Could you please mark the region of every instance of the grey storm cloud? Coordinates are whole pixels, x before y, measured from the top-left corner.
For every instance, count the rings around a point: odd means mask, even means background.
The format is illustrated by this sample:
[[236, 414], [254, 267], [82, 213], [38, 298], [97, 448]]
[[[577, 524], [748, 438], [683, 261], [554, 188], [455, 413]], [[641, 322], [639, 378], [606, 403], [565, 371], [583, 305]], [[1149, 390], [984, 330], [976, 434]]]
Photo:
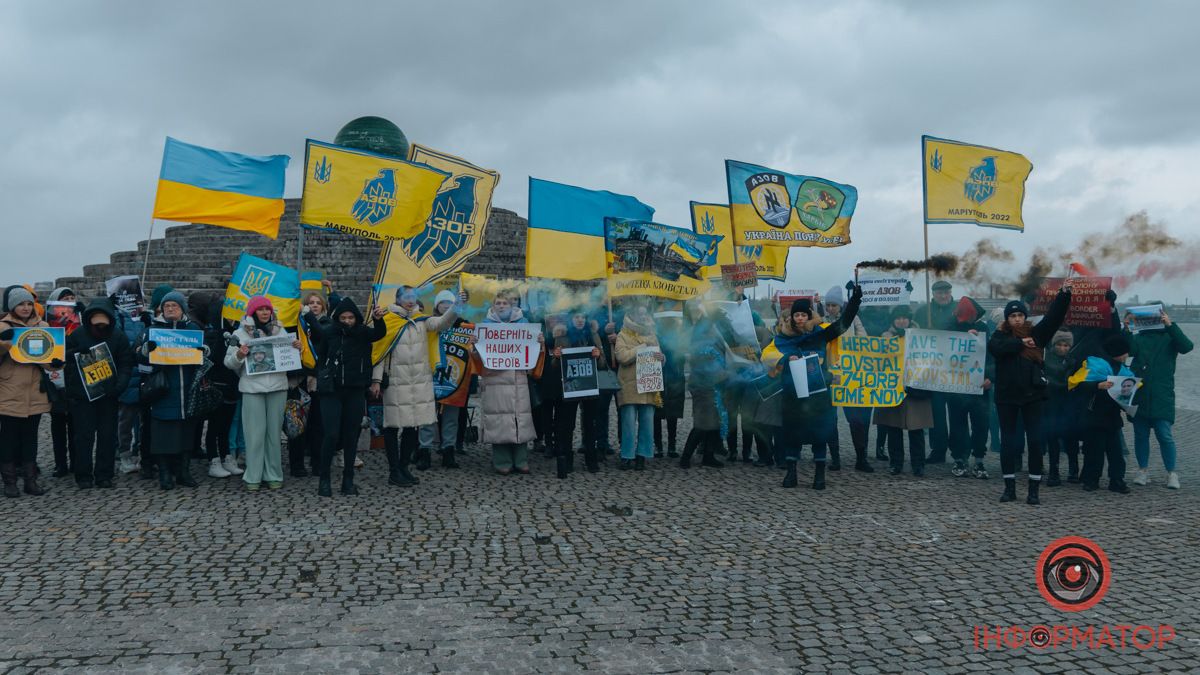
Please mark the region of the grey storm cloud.
[[[164, 136], [243, 153], [292, 155], [287, 195], [298, 196], [304, 138], [330, 140], [347, 120], [372, 113], [394, 120], [412, 139], [462, 156], [503, 173], [495, 203], [525, 213], [527, 175], [636, 195], [658, 209], [657, 220], [686, 227], [688, 200], [724, 201], [723, 159], [740, 159], [851, 183], [861, 190], [851, 247], [793, 253], [792, 276], [821, 275], [815, 286], [847, 272], [854, 261], [879, 255], [920, 255], [919, 135], [926, 133], [1018, 150], [1033, 160], [1024, 236], [970, 228], [934, 229], [934, 249], [961, 250], [981, 236], [1000, 236], [1018, 252], [1119, 224], [1129, 212], [1144, 208], [1178, 234], [1195, 232], [1195, 170], [1183, 157], [1196, 154], [1199, 47], [1191, 34], [1200, 19], [1200, 5], [1184, 2], [844, 2], [834, 3], [604, 2], [447, 2], [22, 2], [9, 4], [0, 23], [1, 171], [8, 237], [0, 261], [0, 282], [32, 281], [70, 275], [145, 237]], [[1144, 157], [1138, 168], [1175, 167], [1157, 203], [1147, 202], [1147, 176], [1122, 175], [1120, 158]], [[42, 249], [48, 241], [70, 244], [42, 257], [16, 253], [22, 243]]]

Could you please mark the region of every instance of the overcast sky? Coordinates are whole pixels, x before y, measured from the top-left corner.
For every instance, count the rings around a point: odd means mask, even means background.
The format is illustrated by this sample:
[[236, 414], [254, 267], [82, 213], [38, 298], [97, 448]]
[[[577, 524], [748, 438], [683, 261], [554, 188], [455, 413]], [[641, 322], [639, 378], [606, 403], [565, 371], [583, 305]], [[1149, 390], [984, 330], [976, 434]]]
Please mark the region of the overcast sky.
[[[1198, 237], [1200, 42], [1200, 2], [856, 2], [786, 3], [615, 1], [602, 2], [306, 2], [8, 2], [0, 22], [0, 187], [5, 213], [0, 283], [70, 276], [145, 237], [165, 135], [210, 147], [256, 154], [290, 154], [287, 196], [299, 196], [305, 137], [331, 141], [345, 121], [374, 114], [394, 120], [412, 140], [463, 156], [503, 174], [494, 204], [527, 215], [527, 176], [628, 193], [655, 207], [660, 223], [688, 226], [688, 200], [726, 201], [723, 159], [733, 158], [853, 184], [861, 193], [849, 247], [793, 251], [788, 285], [828, 288], [865, 257], [921, 257], [920, 135], [925, 133], [1018, 151], [1032, 159], [1023, 235], [956, 224], [931, 227], [932, 250], [961, 251], [983, 235], [1022, 253], [1047, 244], [1068, 247], [1085, 235], [1117, 227], [1128, 213], [1143, 209], [1180, 238]], [[1198, 280], [1130, 288], [1181, 302]]]

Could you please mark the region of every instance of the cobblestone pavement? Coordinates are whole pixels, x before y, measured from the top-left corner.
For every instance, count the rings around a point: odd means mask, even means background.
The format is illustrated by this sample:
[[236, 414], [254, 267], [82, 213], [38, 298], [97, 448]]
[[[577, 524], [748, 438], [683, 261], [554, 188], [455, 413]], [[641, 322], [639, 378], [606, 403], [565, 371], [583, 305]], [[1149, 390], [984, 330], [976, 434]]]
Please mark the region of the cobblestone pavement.
[[[1083, 492], [1076, 486], [1043, 489], [1043, 505], [999, 504], [998, 456], [989, 455], [990, 481], [951, 477], [947, 466], [931, 467], [927, 478], [834, 472], [825, 492], [780, 489], [781, 471], [744, 465], [682, 471], [671, 460], [654, 460], [646, 472], [618, 472], [612, 459], [600, 473], [555, 480], [551, 460], [536, 458], [532, 475], [503, 477], [490, 473], [483, 448], [470, 448], [459, 471], [431, 469], [415, 489], [388, 488], [382, 453], [369, 453], [357, 498], [318, 499], [315, 479], [290, 479], [281, 491], [247, 493], [237, 479], [202, 478], [200, 488], [161, 492], [153, 482], [122, 475], [115, 491], [77, 491], [70, 479], [47, 479], [52, 494], [0, 501], [5, 530], [0, 559], [0, 672], [190, 672], [601, 671], [634, 673], [743, 670], [771, 672], [1113, 672], [1200, 671], [1200, 552], [1198, 548], [1200, 413], [1181, 413], [1178, 429], [1184, 490], [1168, 492], [1161, 476], [1127, 496]], [[1051, 608], [1035, 588], [1034, 562], [1048, 542], [1065, 535], [1085, 535], [1103, 546], [1113, 564], [1113, 581], [1107, 596], [1094, 609], [1072, 614]], [[975, 649], [974, 626], [1172, 624], [1178, 635], [1162, 649]]]

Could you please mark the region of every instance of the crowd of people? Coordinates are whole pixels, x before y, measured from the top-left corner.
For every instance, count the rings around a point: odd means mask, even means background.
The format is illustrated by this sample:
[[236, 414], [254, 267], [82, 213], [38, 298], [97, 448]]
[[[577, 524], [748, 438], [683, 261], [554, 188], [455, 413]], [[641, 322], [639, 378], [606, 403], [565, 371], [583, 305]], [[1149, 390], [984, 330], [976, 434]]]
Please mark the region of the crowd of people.
[[[0, 466], [6, 497], [46, 493], [38, 461], [40, 419], [49, 413], [55, 477], [73, 476], [78, 489], [112, 488], [117, 473], [139, 473], [165, 490], [197, 486], [191, 463], [203, 459], [212, 478], [240, 476], [248, 491], [283, 487], [283, 429], [292, 478], [317, 474], [319, 496], [332, 497], [334, 457], [341, 456], [341, 495], [355, 495], [358, 444], [369, 421], [368, 405], [379, 405], [389, 484], [407, 489], [421, 482], [411, 470], [429, 471], [436, 451], [443, 469], [456, 469], [465, 445], [476, 439], [490, 447], [492, 468], [499, 474], [528, 474], [531, 452], [553, 457], [558, 478], [569, 478], [579, 454], [587, 471], [596, 473], [614, 452], [619, 470], [643, 471], [649, 462], [669, 458], [685, 470], [697, 463], [716, 469], [731, 461], [782, 469], [784, 488], [795, 488], [805, 446], [813, 461], [812, 489], [825, 489], [830, 473], [842, 470], [838, 413], [828, 391], [794, 396], [790, 360], [816, 357], [827, 381], [833, 381], [840, 335], [897, 337], [920, 327], [986, 336], [988, 357], [982, 394], [950, 394], [909, 388], [901, 405], [882, 409], [842, 407], [858, 472], [874, 472], [872, 461], [887, 461], [890, 473], [923, 476], [927, 465], [953, 461], [952, 476], [987, 479], [988, 449], [999, 452], [1004, 502], [1017, 500], [1017, 474], [1027, 465], [1026, 503], [1039, 504], [1041, 485], [1081, 484], [1083, 490], [1096, 491], [1107, 464], [1108, 490], [1127, 494], [1124, 419], [1134, 424], [1135, 485], [1148, 484], [1151, 431], [1158, 441], [1168, 489], [1180, 487], [1173, 437], [1175, 359], [1194, 345], [1164, 314], [1164, 329], [1131, 333], [1109, 292], [1112, 314], [1104, 328], [1062, 328], [1072, 296], [1068, 282], [1036, 323], [1023, 299], [990, 313], [970, 297], [955, 298], [950, 282], [938, 281], [926, 306], [862, 307], [862, 289], [853, 283], [832, 288], [822, 296], [799, 298], [770, 322], [752, 313], [762, 359], [751, 363], [729, 357], [727, 319], [701, 302], [622, 297], [616, 306], [580, 306], [532, 317], [516, 291], [500, 291], [487, 300], [486, 323], [542, 323], [541, 354], [533, 370], [488, 370], [467, 339], [468, 361], [461, 396], [435, 396], [436, 350], [431, 358], [430, 338], [465, 325], [466, 294], [442, 291], [427, 315], [415, 288], [401, 287], [391, 304], [376, 306], [368, 317], [329, 287], [304, 296], [300, 319], [316, 360], [314, 366], [296, 371], [249, 375], [247, 342], [292, 332], [290, 343], [299, 350], [301, 336], [282, 326], [268, 298], [252, 297], [240, 322], [222, 320], [223, 297], [202, 291], [186, 295], [165, 284], [155, 288], [139, 317], [117, 308], [114, 298], [95, 298], [85, 305], [70, 288], [54, 289], [51, 300], [77, 303], [78, 324], [66, 339], [66, 358], [43, 365], [19, 362], [10, 356], [14, 329], [45, 326], [44, 311], [30, 287], [8, 286], [0, 313]], [[203, 331], [202, 365], [153, 364], [150, 328]], [[562, 350], [590, 350], [600, 394], [582, 398], [564, 396]], [[106, 343], [115, 370], [98, 398], [66, 363]], [[663, 375], [662, 391], [639, 391], [635, 363], [648, 346], [656, 348]], [[1136, 413], [1109, 397], [1110, 376], [1140, 378]], [[677, 431], [690, 397], [691, 428], [680, 449]], [[616, 448], [609, 431], [616, 402]], [[721, 299], [746, 300], [740, 288]], [[876, 427], [873, 459], [869, 452], [871, 427]]]

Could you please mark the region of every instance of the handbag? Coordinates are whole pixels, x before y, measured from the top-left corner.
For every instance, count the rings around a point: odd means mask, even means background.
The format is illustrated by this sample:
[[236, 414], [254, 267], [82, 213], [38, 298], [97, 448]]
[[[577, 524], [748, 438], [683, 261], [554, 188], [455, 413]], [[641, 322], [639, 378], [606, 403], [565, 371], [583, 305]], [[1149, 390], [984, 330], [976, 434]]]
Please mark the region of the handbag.
[[307, 426], [307, 419], [311, 406], [311, 396], [302, 389], [297, 388], [293, 390], [295, 396], [290, 392], [285, 405], [284, 416], [284, 431], [289, 440], [294, 440], [305, 433]]
[[139, 403], [146, 405], [152, 405], [163, 399], [169, 392], [169, 385], [165, 371], [161, 369], [155, 369], [151, 374], [142, 377], [139, 386]]
[[220, 389], [207, 375], [213, 364], [208, 358], [204, 359], [192, 381], [187, 401], [186, 417], [190, 419], [201, 419], [207, 417], [218, 409], [223, 403], [224, 397]]
[[610, 369], [599, 369], [597, 372], [597, 382], [599, 391], [614, 392], [621, 390], [621, 385], [617, 376], [616, 372]]

